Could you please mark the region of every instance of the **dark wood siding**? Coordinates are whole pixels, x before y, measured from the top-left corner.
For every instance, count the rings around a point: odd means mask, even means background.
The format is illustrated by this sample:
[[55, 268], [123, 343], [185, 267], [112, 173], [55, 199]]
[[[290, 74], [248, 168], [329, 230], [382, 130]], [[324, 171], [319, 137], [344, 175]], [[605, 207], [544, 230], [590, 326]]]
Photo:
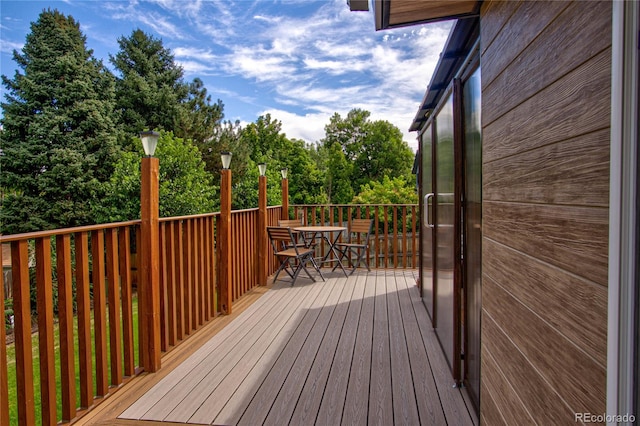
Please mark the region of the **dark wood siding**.
[[606, 400], [606, 358], [610, 100], [611, 58], [611, 2], [583, 2], [489, 1], [484, 3], [481, 12], [483, 159], [483, 292], [481, 417], [488, 423], [513, 423], [566, 424], [574, 422], [574, 413], [604, 413]]

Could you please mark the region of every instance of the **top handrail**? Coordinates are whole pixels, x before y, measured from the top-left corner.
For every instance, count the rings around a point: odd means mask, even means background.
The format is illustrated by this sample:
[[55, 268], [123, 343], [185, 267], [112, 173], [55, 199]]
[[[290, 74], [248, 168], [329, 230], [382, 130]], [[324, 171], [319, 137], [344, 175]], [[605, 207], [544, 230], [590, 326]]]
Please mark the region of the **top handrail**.
[[8, 242], [49, 237], [54, 236], [74, 233], [83, 232], [88, 232], [96, 230], [117, 228], [127, 226], [139, 225], [142, 221], [139, 219], [137, 220], [90, 225], [81, 226], [69, 228], [62, 228], [50, 230], [29, 232], [29, 233], [12, 234], [8, 235], [0, 235], [0, 243], [4, 243]]

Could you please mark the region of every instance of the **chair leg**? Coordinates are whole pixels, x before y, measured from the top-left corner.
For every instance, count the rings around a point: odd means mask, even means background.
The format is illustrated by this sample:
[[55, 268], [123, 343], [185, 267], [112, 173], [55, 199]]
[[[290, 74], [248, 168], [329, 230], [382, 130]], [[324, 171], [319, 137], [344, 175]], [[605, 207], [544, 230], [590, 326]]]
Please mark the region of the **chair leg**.
[[309, 258], [314, 268], [318, 273], [322, 279], [324, 282], [325, 280], [325, 279], [318, 265], [313, 256], [312, 254]]
[[[342, 263], [342, 259], [344, 259], [349, 248], [347, 247], [346, 246], [344, 250], [340, 250], [340, 248], [336, 248], [335, 250], [339, 253], [339, 257], [335, 266], [333, 267], [332, 272], [334, 272], [336, 268], [342, 265], [343, 272], [347, 273], [344, 269], [344, 265]], [[349, 262], [351, 261], [348, 258]]]

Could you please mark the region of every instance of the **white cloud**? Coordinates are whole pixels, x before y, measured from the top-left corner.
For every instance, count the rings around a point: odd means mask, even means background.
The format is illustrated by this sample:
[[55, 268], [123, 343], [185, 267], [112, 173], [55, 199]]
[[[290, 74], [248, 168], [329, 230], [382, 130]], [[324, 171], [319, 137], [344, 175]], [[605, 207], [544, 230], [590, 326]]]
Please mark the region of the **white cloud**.
[[330, 116], [334, 113], [315, 113], [300, 115], [285, 110], [277, 109], [269, 109], [260, 113], [260, 115], [266, 115], [268, 112], [274, 118], [281, 121], [283, 131], [289, 139], [301, 139], [310, 143], [318, 141], [325, 137], [324, 126], [329, 123]]

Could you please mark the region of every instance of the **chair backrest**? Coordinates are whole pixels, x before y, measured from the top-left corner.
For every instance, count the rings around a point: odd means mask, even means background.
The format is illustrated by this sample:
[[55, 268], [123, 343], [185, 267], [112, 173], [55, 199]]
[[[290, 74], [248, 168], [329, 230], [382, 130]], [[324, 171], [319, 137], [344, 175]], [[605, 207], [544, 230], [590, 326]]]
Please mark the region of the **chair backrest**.
[[278, 222], [278, 226], [283, 227], [293, 228], [303, 226], [302, 221], [299, 219], [293, 219], [291, 220], [287, 219], [285, 220], [279, 220]]
[[349, 242], [358, 242], [363, 244], [368, 245], [370, 235], [372, 231], [373, 227], [373, 219], [352, 219], [351, 224], [349, 230]]
[[275, 252], [282, 250], [282, 248], [286, 247], [292, 244], [295, 240], [291, 231], [291, 228], [287, 227], [275, 227], [271, 226], [267, 228], [267, 232], [272, 246]]

